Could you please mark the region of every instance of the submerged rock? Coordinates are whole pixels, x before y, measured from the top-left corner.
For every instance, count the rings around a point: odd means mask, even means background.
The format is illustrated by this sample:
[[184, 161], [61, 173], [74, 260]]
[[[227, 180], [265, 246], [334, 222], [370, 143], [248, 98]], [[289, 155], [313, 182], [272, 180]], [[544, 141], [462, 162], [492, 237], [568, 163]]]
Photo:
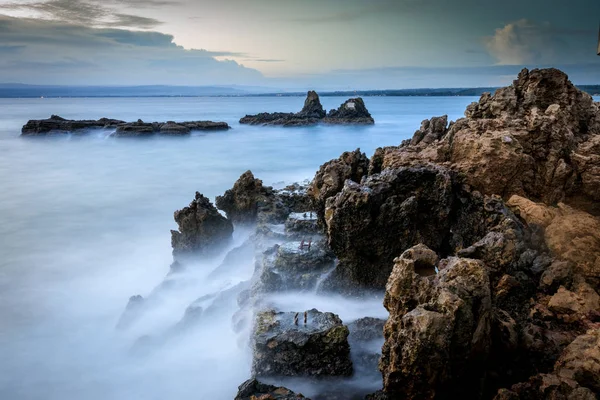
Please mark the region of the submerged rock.
[[175, 258], [188, 255], [209, 255], [219, 250], [230, 241], [232, 237], [233, 227], [232, 223], [226, 218], [221, 215], [208, 199], [198, 192], [196, 192], [195, 199], [186, 207], [174, 213], [174, 218], [179, 227], [178, 231], [171, 231], [171, 239], [173, 250], [173, 254]]
[[253, 373], [257, 376], [271, 376], [275, 375], [292, 376], [350, 376], [353, 370], [348, 342], [349, 331], [337, 315], [330, 313], [323, 313], [313, 309], [302, 313], [288, 312], [264, 311], [257, 314], [253, 339], [254, 347]]
[[234, 400], [294, 400], [298, 399], [311, 400], [306, 398], [301, 394], [296, 394], [287, 388], [264, 384], [255, 379], [249, 379], [238, 387], [238, 392]]
[[327, 115], [321, 104], [317, 93], [313, 91], [309, 91], [303, 108], [299, 113], [262, 113], [254, 115], [247, 115], [239, 120], [240, 124], [261, 125], [277, 125], [286, 127], [295, 126], [306, 126], [315, 125], [320, 123], [354, 125], [374, 124], [374, 120], [365, 107], [364, 102], [361, 98], [351, 99], [342, 104], [338, 110], [331, 110]]
[[30, 120], [22, 129], [22, 135], [27, 136], [40, 135], [44, 135], [52, 133], [70, 133], [83, 131], [93, 129], [116, 129], [112, 136], [120, 137], [125, 136], [146, 136], [155, 134], [174, 135], [184, 135], [188, 134], [192, 131], [217, 130], [226, 130], [230, 128], [226, 122], [197, 121], [175, 122], [171, 121], [146, 123], [141, 120], [134, 122], [127, 122], [119, 120], [104, 118], [97, 120], [68, 120], [53, 114], [49, 119], [41, 120]]

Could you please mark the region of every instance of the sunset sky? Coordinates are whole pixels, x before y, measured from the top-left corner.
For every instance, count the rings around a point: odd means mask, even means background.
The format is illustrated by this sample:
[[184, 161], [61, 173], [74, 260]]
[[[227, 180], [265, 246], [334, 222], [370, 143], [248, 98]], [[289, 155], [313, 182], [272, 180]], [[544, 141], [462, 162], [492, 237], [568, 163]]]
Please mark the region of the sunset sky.
[[84, 0], [15, 1], [0, 0], [0, 81], [39, 84], [104, 85], [170, 84], [179, 85], [245, 85], [287, 88], [366, 89], [430, 87], [495, 86], [508, 83], [523, 66], [557, 66], [568, 72], [575, 83], [600, 84], [600, 57], [595, 55], [600, 17], [600, 0], [543, 1], [539, 0], [256, 0], [106, 0], [101, 2]]

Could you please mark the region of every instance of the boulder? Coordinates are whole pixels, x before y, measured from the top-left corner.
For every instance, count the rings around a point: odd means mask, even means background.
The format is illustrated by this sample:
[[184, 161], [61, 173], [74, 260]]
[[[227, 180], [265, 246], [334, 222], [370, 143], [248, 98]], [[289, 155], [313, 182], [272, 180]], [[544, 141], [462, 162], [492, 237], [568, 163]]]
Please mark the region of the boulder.
[[301, 111], [296, 115], [308, 118], [321, 118], [325, 117], [326, 113], [321, 104], [318, 94], [314, 91], [309, 91], [303, 107]]
[[182, 124], [178, 124], [172, 121], [168, 122], [160, 125], [159, 129], [159, 133], [169, 135], [184, 135], [189, 134], [191, 130], [186, 126]]
[[233, 225], [228, 219], [221, 215], [208, 199], [198, 192], [196, 192], [195, 199], [186, 207], [174, 213], [174, 218], [179, 227], [178, 231], [171, 231], [171, 239], [173, 250], [173, 254], [176, 259], [181, 256], [198, 255], [210, 255], [219, 250], [231, 240], [233, 231]]
[[301, 394], [297, 394], [286, 388], [265, 384], [253, 378], [248, 380], [238, 387], [238, 392], [234, 400], [296, 400], [298, 399], [311, 400], [306, 398]]
[[348, 342], [349, 331], [337, 315], [312, 309], [305, 312], [277, 312], [273, 310], [259, 312], [256, 317], [255, 329], [253, 337], [254, 355], [252, 370], [256, 376], [271, 376], [275, 375], [292, 376], [350, 376], [353, 370]]

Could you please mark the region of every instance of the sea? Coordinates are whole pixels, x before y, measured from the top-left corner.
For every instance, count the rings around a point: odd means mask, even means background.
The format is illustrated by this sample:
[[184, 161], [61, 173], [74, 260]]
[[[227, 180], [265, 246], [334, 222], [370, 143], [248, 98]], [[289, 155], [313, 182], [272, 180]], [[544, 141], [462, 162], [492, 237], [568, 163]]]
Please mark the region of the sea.
[[[423, 119], [447, 114], [452, 121], [463, 116], [466, 106], [478, 98], [464, 97], [366, 97], [365, 102], [376, 122], [372, 127], [324, 126], [292, 128], [243, 126], [237, 121], [246, 114], [277, 111], [288, 112], [301, 110], [304, 97], [68, 98], [0, 99], [0, 399], [88, 400], [175, 399], [233, 399], [238, 385], [250, 377], [251, 348], [231, 327], [232, 307], [187, 335], [162, 340], [152, 351], [132, 352], [140, 338], [163, 338], [184, 314], [186, 307], [198, 297], [228, 289], [253, 275], [253, 262], [238, 266], [233, 274], [218, 281], [207, 277], [218, 261], [201, 266], [189, 284], [167, 291], [156, 292], [172, 264], [170, 229], [176, 229], [173, 212], [188, 205], [197, 190], [211, 199], [229, 189], [243, 172], [250, 170], [267, 185], [279, 187], [312, 179], [320, 165], [358, 147], [370, 157], [377, 147], [395, 145], [411, 137]], [[30, 119], [44, 119], [54, 114], [70, 119], [94, 119], [105, 117], [125, 120], [164, 121], [210, 120], [230, 123], [232, 130], [220, 132], [194, 133], [189, 137], [113, 138], [103, 129], [80, 135], [60, 135], [45, 137], [20, 137], [20, 128]], [[363, 301], [305, 293], [281, 299], [281, 305], [302, 310], [312, 308], [338, 313], [345, 323], [366, 316], [387, 318], [380, 298]], [[156, 306], [126, 331], [114, 329], [131, 295], [154, 296]], [[326, 109], [337, 108], [345, 98], [327, 97], [320, 99]], [[368, 393], [381, 387], [381, 381], [358, 382]], [[240, 244], [250, 233], [236, 230], [235, 243]], [[290, 388], [312, 395], [310, 383]]]

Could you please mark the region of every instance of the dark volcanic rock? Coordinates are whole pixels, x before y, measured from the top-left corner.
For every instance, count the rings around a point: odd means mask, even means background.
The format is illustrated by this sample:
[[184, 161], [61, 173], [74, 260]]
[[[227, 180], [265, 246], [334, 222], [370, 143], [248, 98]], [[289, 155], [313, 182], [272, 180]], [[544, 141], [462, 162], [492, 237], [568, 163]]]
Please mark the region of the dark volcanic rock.
[[[287, 376], [350, 376], [353, 370], [348, 342], [348, 329], [336, 315], [331, 313], [323, 313], [313, 309], [304, 313], [267, 311], [259, 312], [256, 318], [255, 329], [253, 340], [254, 348], [253, 373], [258, 376], [282, 375]], [[307, 321], [306, 325], [304, 321], [305, 314]]]
[[361, 125], [374, 123], [373, 119], [365, 107], [364, 102], [361, 98], [351, 99], [341, 105], [338, 110], [331, 110], [329, 114], [326, 114], [321, 104], [317, 93], [313, 91], [309, 91], [303, 108], [299, 113], [283, 113], [279, 112], [271, 113], [262, 113], [254, 115], [247, 115], [239, 120], [241, 124], [260, 125], [278, 125], [287, 127], [296, 126], [306, 126], [315, 125], [319, 123], [351, 125], [349, 124]]
[[171, 121], [165, 123], [161, 122], [146, 123], [141, 120], [134, 122], [127, 122], [118, 120], [103, 118], [96, 120], [69, 120], [53, 115], [49, 119], [41, 120], [30, 120], [22, 129], [22, 135], [27, 136], [44, 135], [52, 133], [66, 133], [79, 132], [92, 129], [116, 129], [112, 136], [120, 137], [129, 136], [146, 136], [155, 134], [172, 135], [184, 135], [188, 134], [192, 131], [202, 130], [226, 130], [230, 128], [227, 123], [223, 122], [201, 121], [175, 122]]
[[271, 385], [264, 384], [255, 379], [250, 379], [238, 387], [238, 392], [234, 400], [296, 400], [298, 399], [311, 400], [306, 398], [301, 394], [296, 394], [288, 389], [283, 387], [278, 387]]
[[171, 231], [173, 253], [176, 258], [182, 255], [190, 255], [194, 254], [207, 255], [212, 253], [228, 243], [232, 236], [233, 228], [232, 223], [226, 218], [222, 216], [209, 200], [200, 193], [196, 192], [195, 199], [186, 207], [174, 213], [174, 218], [179, 227], [179, 231]]
[[363, 125], [370, 125], [374, 124], [374, 120], [366, 107], [362, 98], [352, 98], [343, 103], [337, 110], [331, 110], [323, 120], [324, 123], [329, 124], [340, 124], [344, 125], [348, 124]]
[[49, 119], [41, 120], [30, 120], [22, 129], [22, 135], [26, 136], [43, 135], [51, 133], [67, 133], [81, 131], [89, 129], [114, 129], [117, 125], [125, 123], [124, 121], [104, 118], [97, 120], [68, 120], [56, 115], [52, 115]]

